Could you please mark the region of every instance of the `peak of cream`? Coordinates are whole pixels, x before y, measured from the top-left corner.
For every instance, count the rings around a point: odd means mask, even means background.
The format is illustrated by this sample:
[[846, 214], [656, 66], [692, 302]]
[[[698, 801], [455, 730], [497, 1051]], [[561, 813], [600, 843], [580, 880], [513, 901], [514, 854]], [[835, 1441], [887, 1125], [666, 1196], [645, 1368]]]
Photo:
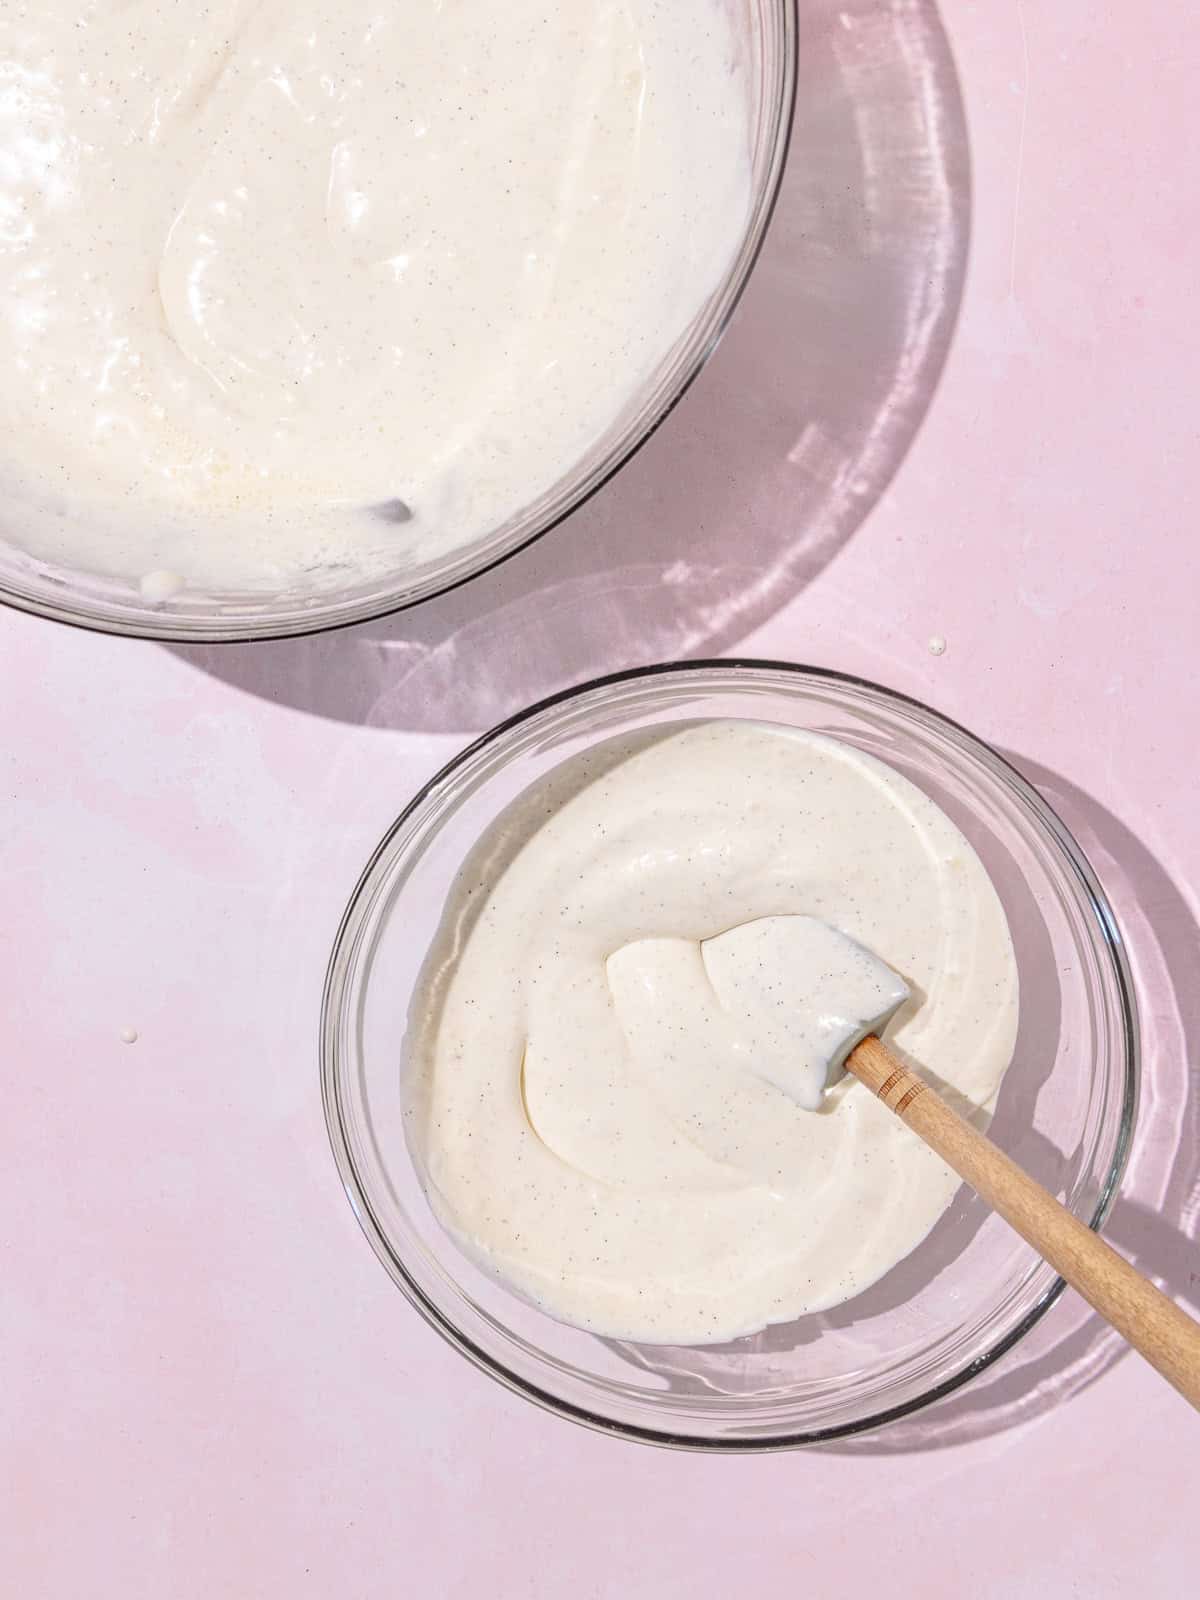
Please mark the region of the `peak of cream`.
[[750, 205], [748, 101], [723, 0], [665, 4], [651, 0], [307, 0], [125, 0], [119, 5], [55, 4], [0, 7], [0, 477], [8, 537], [45, 558], [131, 580], [167, 571], [193, 586], [248, 589], [344, 582], [467, 547], [551, 490], [613, 423], [719, 284], [739, 245]]
[[643, 1061], [645, 1071], [669, 1070], [680, 1049], [680, 1018], [688, 1017], [688, 1049], [702, 1036], [706, 1055], [727, 1078], [746, 1071], [767, 1079], [807, 1111], [819, 1110], [828, 1086], [840, 1076], [848, 1053], [868, 1034], [882, 1029], [910, 995], [906, 983], [875, 955], [820, 919], [804, 916], [773, 916], [746, 923], [700, 943], [681, 939], [638, 940], [624, 946], [608, 960], [607, 971], [615, 1005], [630, 1051]]
[[[900, 994], [878, 973], [806, 1036], [794, 966], [804, 946], [821, 967], [809, 919], [828, 925], [904, 977], [913, 994], [887, 1025], [888, 1038], [978, 1105], [990, 1107], [1012, 1053], [1017, 1019], [1017, 972], [1004, 912], [982, 864], [952, 821], [907, 779], [869, 754], [826, 737], [739, 721], [655, 728], [634, 741], [602, 744], [551, 772], [502, 814], [462, 874], [412, 1007], [405, 1071], [408, 1139], [437, 1217], [480, 1265], [552, 1315], [609, 1336], [670, 1343], [718, 1342], [842, 1302], [872, 1283], [918, 1244], [951, 1201], [959, 1180], [859, 1084], [840, 1081], [811, 1112], [822, 1055], [843, 1049], [842, 1024], [881, 1020]], [[822, 1015], [810, 988], [805, 1016]]]

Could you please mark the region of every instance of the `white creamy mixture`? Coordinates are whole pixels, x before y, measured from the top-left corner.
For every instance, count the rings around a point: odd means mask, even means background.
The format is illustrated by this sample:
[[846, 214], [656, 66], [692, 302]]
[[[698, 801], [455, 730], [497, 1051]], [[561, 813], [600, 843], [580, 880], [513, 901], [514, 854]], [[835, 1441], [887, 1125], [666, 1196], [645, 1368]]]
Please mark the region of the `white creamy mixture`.
[[138, 580], [160, 601], [179, 583], [245, 588], [332, 581], [424, 561], [493, 529], [553, 486], [616, 418], [717, 286], [741, 239], [750, 201], [747, 102], [721, 0], [167, 0], [0, 0], [0, 491], [4, 536], [46, 558]]
[[[626, 1034], [646, 1061], [672, 1062], [678, 1053], [680, 1013], [699, 1020], [719, 1041], [708, 1057], [726, 1072], [726, 1056], [774, 1084], [809, 1112], [821, 1109], [826, 1089], [841, 1078], [849, 1052], [870, 1033], [880, 1033], [911, 994], [904, 981], [873, 954], [828, 923], [806, 915], [763, 917], [706, 940], [655, 938], [628, 943], [608, 959], [608, 976]], [[695, 1070], [691, 1059], [679, 1063], [685, 1072]]]
[[897, 971], [913, 991], [886, 1034], [894, 1045], [983, 1108], [991, 1105], [1015, 1045], [1018, 992], [1014, 951], [1001, 903], [978, 857], [948, 816], [891, 767], [836, 741], [775, 726], [720, 721], [661, 728], [638, 742], [603, 745], [555, 771], [511, 806], [465, 866], [412, 1008], [407, 1073], [409, 1141], [438, 1218], [485, 1269], [555, 1316], [609, 1336], [680, 1344], [724, 1340], [843, 1301], [870, 1285], [919, 1243], [951, 1201], [960, 1181], [863, 1087], [844, 1079], [810, 1112], [779, 1085], [811, 1048], [811, 1011], [822, 1009], [823, 954], [792, 919], [812, 916], [841, 930]]

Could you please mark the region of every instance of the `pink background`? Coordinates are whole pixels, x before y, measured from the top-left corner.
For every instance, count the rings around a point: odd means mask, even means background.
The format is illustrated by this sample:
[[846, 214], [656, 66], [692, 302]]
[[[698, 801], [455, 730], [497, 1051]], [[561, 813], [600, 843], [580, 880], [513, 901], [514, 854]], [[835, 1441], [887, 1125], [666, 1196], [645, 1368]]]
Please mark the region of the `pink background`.
[[[362, 1240], [334, 1173], [322, 1119], [314, 1054], [320, 982], [336, 919], [368, 851], [417, 784], [493, 716], [593, 669], [613, 626], [613, 665], [661, 653], [662, 639], [619, 633], [624, 596], [660, 579], [638, 562], [636, 533], [603, 526], [603, 587], [572, 578], [568, 530], [413, 623], [219, 659], [78, 633], [0, 614], [0, 990], [4, 1019], [0, 1250], [0, 1566], [5, 1592], [23, 1596], [547, 1596], [916, 1593], [959, 1597], [1175, 1595], [1195, 1588], [1195, 1416], [1068, 1295], [1033, 1336], [976, 1386], [892, 1433], [818, 1452], [737, 1460], [667, 1454], [592, 1435], [535, 1411], [471, 1369], [411, 1313]], [[1200, 1046], [1200, 836], [1195, 793], [1199, 337], [1194, 303], [1197, 53], [1176, 0], [1124, 7], [1087, 0], [948, 0], [944, 8], [969, 113], [975, 186], [972, 253], [963, 316], [934, 406], [896, 480], [861, 528], [747, 635], [724, 616], [719, 644], [856, 671], [927, 699], [1011, 753], [1076, 827], [1117, 903], [1133, 950], [1147, 1035], [1147, 1081], [1137, 1147], [1110, 1236], [1194, 1308], [1200, 1307], [1198, 1089], [1187, 1062]], [[708, 373], [672, 423], [678, 440], [700, 413]], [[713, 368], [736, 357], [737, 329]]]

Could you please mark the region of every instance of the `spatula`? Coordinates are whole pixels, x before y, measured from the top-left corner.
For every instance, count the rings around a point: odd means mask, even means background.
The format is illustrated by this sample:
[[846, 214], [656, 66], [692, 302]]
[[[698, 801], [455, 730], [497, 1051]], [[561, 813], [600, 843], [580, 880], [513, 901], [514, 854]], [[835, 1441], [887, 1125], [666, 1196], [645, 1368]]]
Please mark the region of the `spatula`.
[[813, 1068], [827, 1062], [827, 1085], [846, 1070], [869, 1089], [965, 1181], [1195, 1407], [1200, 1410], [1200, 1325], [1180, 1308], [948, 1104], [928, 1082], [898, 1058], [876, 1035], [908, 996], [907, 985], [885, 963], [844, 934], [815, 918], [795, 919], [796, 946], [821, 974], [821, 1000], [813, 1009], [814, 1025], [797, 1036], [797, 1058], [804, 1057], [794, 1078], [770, 1067], [763, 1073], [808, 1109], [813, 1109]]

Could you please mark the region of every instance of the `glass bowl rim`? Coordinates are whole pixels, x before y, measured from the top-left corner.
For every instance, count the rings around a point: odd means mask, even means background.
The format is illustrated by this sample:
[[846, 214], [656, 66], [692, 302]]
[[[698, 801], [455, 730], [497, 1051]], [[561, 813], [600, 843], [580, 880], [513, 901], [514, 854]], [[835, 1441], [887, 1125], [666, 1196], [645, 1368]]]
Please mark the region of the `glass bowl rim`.
[[1014, 1327], [971, 1361], [911, 1399], [852, 1422], [790, 1433], [766, 1440], [701, 1435], [613, 1420], [562, 1398], [517, 1375], [464, 1334], [420, 1289], [378, 1222], [352, 1156], [343, 1116], [338, 1071], [341, 1055], [338, 1038], [350, 970], [347, 952], [366, 898], [374, 891], [376, 871], [399, 833], [436, 792], [474, 758], [546, 712], [596, 692], [637, 681], [735, 671], [764, 671], [819, 681], [829, 686], [866, 691], [903, 710], [916, 711], [967, 742], [1015, 788], [1049, 833], [1064, 866], [1074, 875], [1098, 926], [1107, 932], [1102, 944], [1116, 985], [1123, 1066], [1120, 1113], [1112, 1157], [1087, 1226], [1098, 1232], [1110, 1210], [1126, 1166], [1134, 1125], [1141, 1068], [1141, 1046], [1134, 981], [1117, 919], [1087, 855], [1052, 806], [1004, 755], [961, 723], [914, 697], [861, 676], [822, 667], [768, 658], [733, 656], [649, 664], [598, 676], [557, 691], [512, 714], [469, 743], [424, 782], [377, 843], [359, 877], [337, 928], [322, 991], [320, 1026], [321, 1089], [327, 1130], [342, 1185], [361, 1229], [389, 1275], [428, 1324], [479, 1370], [544, 1410], [597, 1431], [637, 1442], [702, 1453], [765, 1454], [833, 1441], [872, 1431], [911, 1415], [952, 1394], [995, 1363], [1031, 1331], [1067, 1286], [1058, 1275]]
[[435, 581], [423, 592], [406, 598], [383, 592], [348, 608], [348, 614], [326, 620], [317, 606], [310, 620], [294, 617], [282, 626], [270, 626], [270, 619], [249, 619], [246, 625], [220, 625], [219, 618], [181, 616], [177, 625], [135, 620], [94, 610], [90, 602], [73, 599], [61, 604], [16, 588], [0, 572], [0, 603], [21, 612], [85, 631], [175, 645], [243, 644], [300, 638], [340, 630], [401, 613], [452, 592], [486, 574], [546, 537], [597, 495], [623, 470], [667, 421], [709, 363], [726, 334], [760, 259], [780, 196], [787, 167], [796, 109], [800, 30], [797, 0], [777, 0], [782, 28], [779, 96], [773, 108], [773, 137], [763, 189], [754, 198], [743, 247], [747, 251], [737, 270], [724, 279], [714, 295], [726, 300], [706, 337], [698, 344], [662, 407], [607, 459], [599, 476], [543, 525], [444, 582]]

